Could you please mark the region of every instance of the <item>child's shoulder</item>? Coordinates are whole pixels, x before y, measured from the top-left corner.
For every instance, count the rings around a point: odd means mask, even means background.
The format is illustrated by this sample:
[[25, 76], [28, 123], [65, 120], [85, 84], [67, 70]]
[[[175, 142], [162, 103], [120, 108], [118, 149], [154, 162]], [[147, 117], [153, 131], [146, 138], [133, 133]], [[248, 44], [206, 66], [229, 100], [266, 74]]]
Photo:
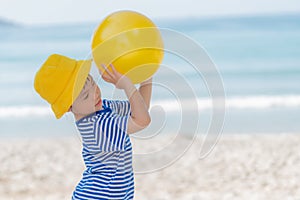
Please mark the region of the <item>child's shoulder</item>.
[[75, 122], [77, 126], [85, 125], [90, 124], [92, 124], [100, 120], [102, 120], [109, 116], [110, 113], [112, 113], [112, 109], [108, 106], [102, 106], [104, 107], [100, 110], [98, 110], [80, 119]]

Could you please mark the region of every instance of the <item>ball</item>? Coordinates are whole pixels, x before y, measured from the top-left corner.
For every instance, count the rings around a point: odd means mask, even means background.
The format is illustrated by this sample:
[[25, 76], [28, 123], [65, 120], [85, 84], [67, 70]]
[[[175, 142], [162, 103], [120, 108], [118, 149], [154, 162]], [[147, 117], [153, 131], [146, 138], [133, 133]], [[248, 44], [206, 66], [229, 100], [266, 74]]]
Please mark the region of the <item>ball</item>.
[[113, 64], [117, 71], [129, 77], [134, 84], [139, 83], [153, 76], [153, 75], [158, 69], [163, 59], [164, 54], [163, 47], [163, 41], [159, 30], [151, 20], [145, 16], [137, 12], [131, 11], [118, 11], [107, 16], [96, 29], [92, 38], [92, 53], [93, 59], [99, 69], [103, 71], [102, 63], [109, 67], [109, 64]]

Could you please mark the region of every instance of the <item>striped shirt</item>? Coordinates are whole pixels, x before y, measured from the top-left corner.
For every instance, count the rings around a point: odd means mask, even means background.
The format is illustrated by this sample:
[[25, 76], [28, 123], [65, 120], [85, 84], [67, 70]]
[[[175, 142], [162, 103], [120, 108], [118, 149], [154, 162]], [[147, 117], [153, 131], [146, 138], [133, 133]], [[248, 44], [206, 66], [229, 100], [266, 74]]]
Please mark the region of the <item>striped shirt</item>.
[[101, 200], [111, 200], [115, 199], [122, 200], [129, 200], [133, 199], [134, 193], [134, 179], [132, 165], [132, 148], [129, 136], [126, 132], [128, 117], [130, 113], [130, 105], [128, 101], [120, 101], [102, 100], [103, 109], [89, 115], [75, 122], [81, 135], [83, 147], [82, 153], [86, 168], [84, 172], [81, 180], [76, 187], [73, 193], [72, 199], [78, 199], [82, 200], [86, 199], [90, 200], [94, 199]]

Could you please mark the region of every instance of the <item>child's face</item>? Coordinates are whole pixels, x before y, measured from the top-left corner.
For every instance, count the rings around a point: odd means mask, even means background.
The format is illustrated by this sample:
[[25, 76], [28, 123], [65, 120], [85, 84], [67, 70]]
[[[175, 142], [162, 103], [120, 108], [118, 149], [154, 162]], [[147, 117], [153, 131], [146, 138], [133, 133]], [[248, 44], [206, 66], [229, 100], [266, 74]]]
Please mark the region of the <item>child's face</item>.
[[79, 95], [72, 105], [72, 109], [71, 109], [74, 114], [81, 117], [102, 109], [102, 105], [101, 94], [100, 90], [98, 86], [90, 75], [88, 75], [87, 79], [83, 88]]

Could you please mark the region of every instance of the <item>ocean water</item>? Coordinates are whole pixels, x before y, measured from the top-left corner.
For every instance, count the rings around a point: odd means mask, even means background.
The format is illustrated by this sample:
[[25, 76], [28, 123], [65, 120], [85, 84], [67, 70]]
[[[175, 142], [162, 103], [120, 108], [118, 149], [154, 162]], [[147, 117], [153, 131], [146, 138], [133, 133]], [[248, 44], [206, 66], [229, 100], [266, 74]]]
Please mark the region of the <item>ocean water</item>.
[[[219, 18], [154, 20], [159, 27], [175, 31], [186, 36], [203, 48], [218, 70], [223, 82], [226, 104], [226, 114], [223, 133], [300, 133], [300, 127], [300, 54], [300, 15], [279, 15], [271, 16], [235, 17]], [[61, 120], [56, 120], [47, 103], [34, 91], [33, 84], [35, 73], [46, 58], [53, 53], [58, 53], [79, 59], [90, 58], [90, 45], [93, 32], [101, 20], [97, 22], [84, 24], [73, 24], [45, 26], [0, 26], [0, 137], [32, 137], [77, 135], [72, 114], [66, 114]], [[154, 76], [154, 82], [151, 113], [154, 119], [147, 131], [151, 133], [176, 133], [180, 128], [183, 118], [181, 105], [190, 112], [195, 112], [195, 108], [189, 102], [195, 100], [198, 104], [199, 123], [197, 129], [191, 129], [187, 126], [182, 129], [188, 134], [194, 132], [201, 134], [206, 132], [211, 122], [213, 105], [209, 90], [203, 77], [197, 73], [191, 64], [178, 55], [166, 52], [162, 66]], [[124, 98], [122, 92], [116, 90], [110, 85], [101, 80], [94, 65], [91, 73], [101, 88], [104, 98]], [[190, 48], [185, 44], [177, 41], [179, 46], [183, 48]], [[197, 53], [191, 49], [190, 53], [197, 57]], [[186, 84], [193, 93], [185, 89]]]

